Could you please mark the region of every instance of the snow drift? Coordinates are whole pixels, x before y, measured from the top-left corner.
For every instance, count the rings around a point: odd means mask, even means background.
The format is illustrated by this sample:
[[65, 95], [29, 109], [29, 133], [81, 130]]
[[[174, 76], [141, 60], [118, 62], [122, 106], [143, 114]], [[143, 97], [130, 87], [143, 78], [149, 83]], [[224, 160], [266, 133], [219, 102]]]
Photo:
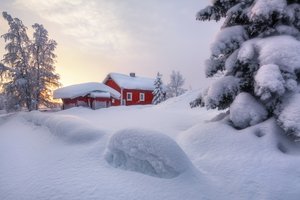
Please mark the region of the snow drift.
[[74, 143], [81, 143], [93, 141], [97, 140], [100, 136], [104, 135], [104, 132], [96, 128], [91, 124], [87, 121], [78, 117], [69, 115], [53, 115], [44, 113], [36, 112], [32, 112], [23, 116], [29, 121], [32, 122], [36, 125], [45, 127], [49, 129], [51, 133], [59, 137], [63, 140], [67, 142]]
[[4, 124], [6, 122], [12, 117], [16, 114], [12, 113], [6, 114], [4, 111], [2, 115], [1, 113], [1, 109], [0, 111], [0, 125]]
[[[176, 200], [222, 199], [226, 200], [239, 199], [299, 199], [300, 193], [299, 187], [300, 161], [300, 143], [289, 139], [278, 126], [275, 118], [271, 118], [253, 126], [240, 130], [233, 128], [229, 122], [229, 114], [224, 113], [212, 120], [218, 122], [206, 122], [220, 112], [213, 110], [183, 108], [183, 102], [189, 102], [193, 95], [192, 94], [171, 99], [157, 106], [145, 106], [113, 107], [96, 111], [80, 107], [53, 113], [24, 113], [22, 117], [18, 114], [13, 116], [4, 124], [0, 125], [0, 199], [10, 200], [55, 199], [77, 199], [92, 200], [101, 198], [113, 200], [128, 199], [159, 200], [163, 199]], [[50, 118], [55, 116], [65, 122], [66, 115], [80, 121], [86, 129], [92, 128], [86, 121], [90, 122], [101, 130], [105, 129], [105, 135], [95, 142], [73, 145], [61, 141], [61, 136], [54, 137], [49, 128], [44, 128], [45, 122], [41, 117]], [[157, 175], [148, 176], [141, 173], [144, 165], [138, 163], [146, 163], [153, 173], [161, 172], [155, 162], [170, 166], [181, 174], [174, 178], [161, 178]], [[164, 135], [150, 136], [153, 132], [144, 130], [153, 128], [158, 129], [175, 140], [188, 156], [189, 160], [175, 143]], [[113, 135], [111, 142], [108, 141], [110, 134], [118, 130], [137, 125], [143, 130], [121, 131], [124, 135]], [[287, 113], [297, 104], [296, 99], [283, 106]], [[35, 124], [42, 124], [39, 128], [24, 120], [25, 114], [29, 120], [34, 115], [36, 120]], [[124, 159], [119, 165], [112, 162], [114, 154]], [[110, 166], [104, 158], [103, 154], [110, 155], [112, 166], [116, 165], [119, 169]], [[120, 170], [128, 166], [132, 167], [131, 171]], [[76, 127], [74, 119], [70, 125], [71, 129]], [[140, 171], [131, 172], [136, 166]], [[199, 92], [195, 91], [195, 97]], [[122, 124], [113, 123], [117, 121]]]
[[298, 166], [300, 161], [300, 145], [287, 138], [277, 124], [275, 119], [271, 118], [259, 124], [238, 131], [228, 124], [228, 117], [222, 121], [205, 123], [205, 124], [200, 123], [182, 133], [177, 141], [193, 162], [194, 166], [202, 171], [204, 175], [211, 174], [208, 176], [217, 178], [214, 187], [214, 192], [218, 191], [218, 197], [206, 199], [264, 199], [269, 200], [274, 199], [278, 200], [289, 199], [298, 200], [300, 195], [299, 186], [299, 178], [296, 174], [300, 173]]
[[112, 136], [107, 147], [107, 150], [105, 154], [105, 158], [108, 163], [114, 167], [139, 172], [148, 175], [163, 178], [174, 178], [191, 168], [192, 164], [186, 155], [178, 145], [172, 139], [165, 135], [158, 132], [139, 129], [126, 129], [117, 132]]
[[188, 91], [183, 94], [179, 95], [180, 96], [170, 98], [162, 102], [154, 107], [154, 108], [159, 109], [173, 109], [175, 106], [176, 108], [177, 109], [181, 109], [183, 110], [190, 109], [190, 102], [191, 102], [197, 98], [198, 98], [200, 92], [202, 91], [199, 89], [197, 90], [192, 90]]

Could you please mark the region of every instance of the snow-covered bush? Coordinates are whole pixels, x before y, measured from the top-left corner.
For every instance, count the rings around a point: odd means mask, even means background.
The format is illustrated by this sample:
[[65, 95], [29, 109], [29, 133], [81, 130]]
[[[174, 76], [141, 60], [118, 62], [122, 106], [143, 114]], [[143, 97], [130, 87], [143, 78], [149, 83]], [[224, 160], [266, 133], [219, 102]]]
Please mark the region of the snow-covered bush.
[[191, 168], [192, 164], [180, 147], [169, 137], [163, 134], [153, 131], [138, 129], [126, 129], [117, 132], [111, 137], [105, 154], [105, 158], [108, 163], [114, 167], [134, 171], [153, 176], [163, 178], [174, 178]]
[[238, 95], [233, 102], [230, 107], [230, 119], [237, 128], [246, 128], [246, 127], [254, 125], [261, 122], [267, 118], [268, 114], [268, 113], [264, 106], [259, 102], [251, 95], [249, 93], [245, 93], [243, 92]]
[[[285, 103], [290, 98], [295, 98], [294, 94], [298, 94], [297, 86], [300, 81], [300, 2], [295, 0], [243, 0], [239, 1], [219, 0], [215, 0], [211, 5], [200, 11], [197, 15], [198, 20], [218, 20], [225, 18], [224, 23], [212, 46], [210, 59], [206, 62], [206, 75], [210, 77], [221, 74], [223, 76], [217, 82], [212, 84], [204, 95], [196, 102], [201, 102], [206, 108], [230, 109], [230, 117], [234, 126], [242, 128], [253, 125], [260, 122], [268, 117], [276, 116], [279, 125], [289, 134], [300, 137], [300, 131], [296, 128], [286, 128], [293, 126], [287, 125], [293, 117], [294, 124], [300, 123], [300, 111], [297, 117], [295, 113], [291, 114], [285, 111], [291, 109], [284, 107], [290, 105]], [[255, 108], [248, 106], [252, 104]], [[232, 81], [223, 81], [227, 79]]]

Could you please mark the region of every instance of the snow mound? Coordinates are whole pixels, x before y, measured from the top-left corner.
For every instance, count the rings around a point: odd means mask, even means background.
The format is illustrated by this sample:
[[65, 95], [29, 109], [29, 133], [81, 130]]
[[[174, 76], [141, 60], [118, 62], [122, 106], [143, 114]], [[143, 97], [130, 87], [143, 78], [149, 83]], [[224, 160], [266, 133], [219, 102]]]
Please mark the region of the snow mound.
[[91, 124], [87, 121], [78, 117], [69, 115], [53, 115], [44, 113], [36, 112], [32, 112], [24, 116], [26, 119], [31, 122], [38, 126], [42, 126], [48, 128], [50, 132], [59, 137], [63, 140], [70, 143], [82, 143], [89, 142], [97, 140], [100, 136], [104, 135], [104, 132], [96, 128]]
[[105, 154], [105, 158], [108, 163], [114, 167], [117, 168], [139, 172], [144, 174], [161, 178], [174, 178], [191, 168], [192, 164], [181, 148], [172, 139], [165, 135], [158, 132], [140, 129], [126, 129], [117, 132], [112, 136], [109, 143]]
[[251, 95], [247, 93], [242, 92], [237, 96], [233, 102], [230, 107], [230, 119], [233, 123], [235, 127], [241, 128], [245, 128], [249, 126], [252, 126], [261, 122], [266, 119], [268, 114], [265, 107], [260, 103]]

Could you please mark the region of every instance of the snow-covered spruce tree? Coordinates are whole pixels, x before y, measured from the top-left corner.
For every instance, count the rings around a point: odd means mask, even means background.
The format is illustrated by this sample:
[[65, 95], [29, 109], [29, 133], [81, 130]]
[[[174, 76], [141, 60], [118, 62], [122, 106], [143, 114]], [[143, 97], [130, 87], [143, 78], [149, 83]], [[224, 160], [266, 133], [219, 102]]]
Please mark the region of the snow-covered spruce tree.
[[163, 83], [161, 77], [163, 76], [159, 73], [158, 72], [155, 80], [154, 83], [155, 88], [153, 92], [153, 98], [152, 103], [156, 105], [160, 103], [165, 100], [165, 93], [163, 89]]
[[41, 24], [35, 24], [32, 26], [34, 30], [32, 43], [30, 47], [30, 51], [32, 56], [30, 65], [31, 64], [33, 70], [32, 72], [34, 85], [33, 92], [33, 97], [34, 109], [38, 110], [40, 106], [50, 107], [53, 106], [51, 89], [59, 87], [59, 75], [55, 73], [55, 66], [54, 66], [56, 55], [53, 53], [57, 45], [56, 41], [49, 39], [48, 35], [48, 31]]
[[186, 92], [186, 88], [185, 90], [183, 87], [185, 80], [182, 75], [179, 71], [175, 71], [173, 70], [170, 76], [170, 82], [167, 86], [167, 98], [176, 97]]
[[5, 12], [3, 12], [4, 19], [8, 22], [9, 28], [8, 32], [3, 35], [2, 36], [7, 44], [5, 46], [6, 53], [3, 58], [3, 63], [11, 70], [6, 70], [6, 77], [9, 77], [8, 81], [2, 85], [7, 102], [6, 106], [7, 110], [17, 110], [25, 106], [28, 110], [32, 110], [32, 88], [30, 71], [29, 58], [30, 60], [29, 47], [30, 41], [27, 35], [26, 31], [27, 27], [17, 18], [13, 18]]
[[224, 75], [209, 87], [207, 91], [201, 96], [201, 101], [200, 105], [205, 105], [207, 108], [230, 109], [230, 118], [234, 126], [242, 128], [256, 124], [268, 118], [273, 116], [277, 119], [278, 125], [284, 129], [287, 134], [297, 138], [300, 137], [300, 97], [298, 85], [300, 78], [300, 1], [295, 0], [213, 0], [212, 5], [200, 11], [197, 15], [197, 20], [213, 20], [218, 21], [222, 18], [226, 19], [211, 48], [211, 56], [206, 63], [206, 74], [209, 78], [220, 72]]
[[39, 109], [40, 106], [50, 107], [54, 104], [51, 102], [52, 90], [59, 86], [59, 75], [55, 73], [55, 67], [54, 65], [56, 56], [54, 53], [57, 43], [53, 40], [49, 39], [47, 30], [42, 25], [36, 24], [32, 26], [34, 30], [33, 36], [33, 40], [30, 40], [26, 32], [27, 27], [23, 25], [22, 21], [17, 18], [13, 18], [5, 12], [3, 12], [4, 19], [8, 22], [9, 28], [8, 33], [2, 35], [6, 43], [5, 49], [7, 53], [4, 55], [3, 62], [5, 64], [0, 63], [0, 76], [2, 79], [1, 84], [6, 101], [6, 110], [10, 111], [25, 108], [30, 111]]

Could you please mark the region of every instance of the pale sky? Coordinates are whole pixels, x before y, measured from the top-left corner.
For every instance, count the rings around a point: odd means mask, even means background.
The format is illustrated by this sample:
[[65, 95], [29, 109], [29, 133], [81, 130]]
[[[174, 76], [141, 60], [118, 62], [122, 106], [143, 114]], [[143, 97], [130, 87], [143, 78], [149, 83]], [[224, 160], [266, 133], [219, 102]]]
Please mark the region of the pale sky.
[[[96, 81], [102, 81], [108, 73], [113, 72], [126, 73], [135, 72], [137, 75], [154, 78], [158, 72], [162, 73], [164, 82], [168, 83], [171, 70], [179, 70], [186, 79], [186, 88], [201, 88], [209, 82], [204, 78], [204, 61], [209, 57], [211, 44], [221, 24], [213, 22], [201, 22], [195, 20], [195, 16], [198, 11], [210, 4], [210, 0], [89, 0], [0, 0], [1, 12], [6, 11], [14, 17], [19, 17], [28, 28], [28, 33], [31, 38], [31, 25], [35, 23], [43, 24], [48, 31], [51, 38], [57, 41], [58, 45], [56, 52], [57, 56], [56, 70], [61, 76], [61, 82], [64, 86], [77, 83]], [[1, 14], [0, 21], [0, 35], [4, 34], [9, 29]], [[0, 38], [0, 57], [4, 55], [4, 39]]]

